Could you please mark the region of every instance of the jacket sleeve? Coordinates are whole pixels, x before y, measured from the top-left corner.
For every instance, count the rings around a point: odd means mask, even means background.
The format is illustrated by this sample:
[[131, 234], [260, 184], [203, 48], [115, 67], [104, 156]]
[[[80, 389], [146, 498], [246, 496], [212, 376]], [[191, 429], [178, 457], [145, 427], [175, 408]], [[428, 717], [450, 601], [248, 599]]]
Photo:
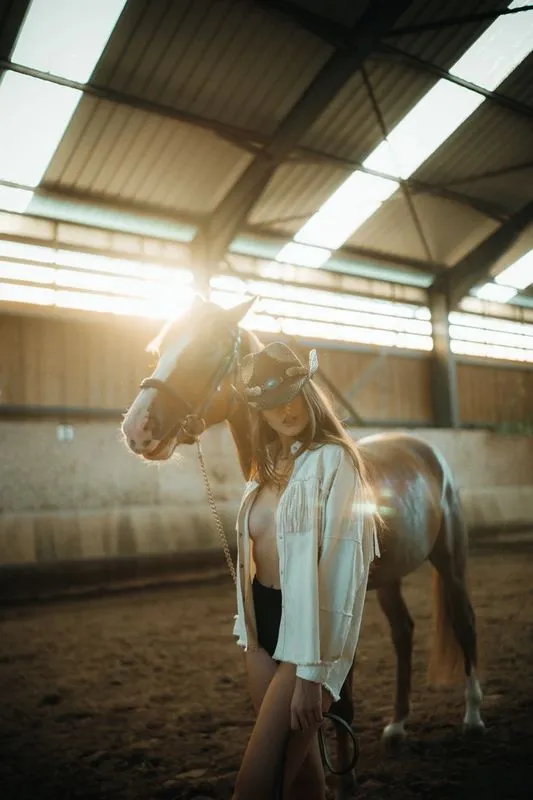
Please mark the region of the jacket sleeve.
[[313, 610], [319, 626], [321, 662], [315, 665], [300, 665], [295, 672], [299, 678], [325, 684], [331, 665], [341, 657], [351, 625], [355, 595], [364, 576], [364, 568], [362, 556], [362, 541], [366, 514], [365, 501], [360, 480], [352, 461], [344, 449], [339, 448], [340, 452], [329, 488], [325, 487], [326, 494], [322, 511], [322, 522], [319, 534], [317, 607]]

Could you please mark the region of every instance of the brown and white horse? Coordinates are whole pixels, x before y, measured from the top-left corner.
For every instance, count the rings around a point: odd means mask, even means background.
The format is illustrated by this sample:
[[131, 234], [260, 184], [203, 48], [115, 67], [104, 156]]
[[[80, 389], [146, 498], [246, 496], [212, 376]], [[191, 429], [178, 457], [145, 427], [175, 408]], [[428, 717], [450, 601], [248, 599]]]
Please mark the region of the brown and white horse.
[[[389, 432], [361, 438], [357, 444], [369, 470], [382, 520], [379, 532], [381, 556], [372, 567], [368, 588], [376, 590], [380, 605], [389, 623], [397, 659], [395, 700], [392, 719], [382, 732], [385, 741], [403, 739], [410, 708], [412, 642], [414, 625], [401, 593], [401, 580], [428, 559], [433, 567], [434, 634], [429, 666], [430, 681], [435, 684], [451, 683], [460, 673], [466, 676], [464, 729], [481, 731], [485, 727], [480, 714], [482, 694], [476, 673], [477, 649], [475, 619], [466, 584], [467, 531], [449, 467], [435, 447], [412, 434]], [[238, 361], [247, 354], [263, 348], [258, 338], [238, 326], [254, 300], [227, 311], [198, 297], [187, 315], [164, 329], [155, 346], [159, 359], [152, 377], [144, 381], [123, 422], [123, 432], [130, 450], [148, 460], [167, 460], [178, 445], [194, 443], [203, 430], [223, 421], [228, 423], [235, 442], [243, 473], [247, 476], [250, 459], [248, 407], [234, 390]], [[350, 671], [339, 701], [332, 709], [351, 724], [353, 718], [352, 675]], [[348, 734], [340, 728], [337, 732], [337, 763], [347, 763]], [[351, 789], [351, 779], [344, 779], [340, 788], [342, 797]]]

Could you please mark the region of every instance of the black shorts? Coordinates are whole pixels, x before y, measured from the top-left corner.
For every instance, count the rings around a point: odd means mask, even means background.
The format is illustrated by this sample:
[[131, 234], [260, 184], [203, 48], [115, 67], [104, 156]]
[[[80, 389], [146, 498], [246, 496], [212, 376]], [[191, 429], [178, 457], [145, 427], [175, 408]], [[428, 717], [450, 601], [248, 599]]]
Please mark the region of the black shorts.
[[254, 606], [258, 640], [259, 645], [268, 652], [272, 658], [277, 645], [282, 609], [282, 593], [280, 589], [271, 588], [263, 585], [254, 577], [252, 585]]

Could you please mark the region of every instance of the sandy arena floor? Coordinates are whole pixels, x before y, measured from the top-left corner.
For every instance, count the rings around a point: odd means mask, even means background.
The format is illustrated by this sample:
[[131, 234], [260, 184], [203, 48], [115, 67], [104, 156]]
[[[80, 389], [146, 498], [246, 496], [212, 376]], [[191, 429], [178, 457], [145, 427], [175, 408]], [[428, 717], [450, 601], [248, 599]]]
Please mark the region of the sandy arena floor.
[[[243, 663], [230, 631], [235, 604], [230, 582], [185, 586], [9, 609], [0, 614], [0, 800], [99, 798], [110, 800], [194, 798], [229, 798], [239, 761], [252, 727], [251, 709], [243, 687]], [[533, 797], [533, 556], [500, 552], [471, 557], [473, 601], [478, 615], [487, 733], [481, 742], [465, 742], [462, 737], [463, 687], [434, 692], [425, 685], [426, 653], [430, 615], [429, 571], [424, 568], [406, 582], [406, 598], [416, 623], [413, 706], [409, 743], [394, 758], [382, 752], [379, 741], [381, 729], [389, 716], [395, 666], [387, 629], [373, 594], [369, 594], [356, 676], [357, 724], [360, 733], [359, 796], [365, 798], [455, 798], [512, 800]]]

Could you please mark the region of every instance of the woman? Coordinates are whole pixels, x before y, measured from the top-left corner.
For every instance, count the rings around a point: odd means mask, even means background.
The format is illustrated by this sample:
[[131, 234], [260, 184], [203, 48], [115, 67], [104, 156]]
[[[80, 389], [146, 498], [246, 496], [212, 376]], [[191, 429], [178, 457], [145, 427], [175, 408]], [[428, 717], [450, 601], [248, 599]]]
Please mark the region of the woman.
[[252, 466], [237, 519], [238, 545], [237, 613], [234, 632], [244, 650], [249, 689], [257, 718], [236, 782], [234, 800], [271, 798], [284, 762], [284, 797], [325, 800], [325, 783], [316, 734], [326, 711], [336, 699], [352, 664], [359, 633], [370, 564], [376, 554], [375, 528], [371, 494], [357, 449], [312, 378], [318, 367], [317, 351], [311, 350], [307, 367], [285, 343], [276, 342], [245, 358], [241, 366], [242, 387], [252, 413]]

